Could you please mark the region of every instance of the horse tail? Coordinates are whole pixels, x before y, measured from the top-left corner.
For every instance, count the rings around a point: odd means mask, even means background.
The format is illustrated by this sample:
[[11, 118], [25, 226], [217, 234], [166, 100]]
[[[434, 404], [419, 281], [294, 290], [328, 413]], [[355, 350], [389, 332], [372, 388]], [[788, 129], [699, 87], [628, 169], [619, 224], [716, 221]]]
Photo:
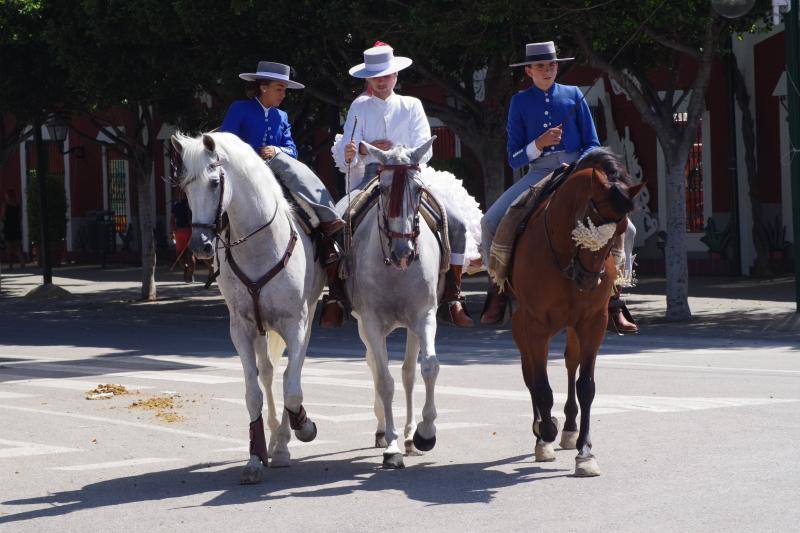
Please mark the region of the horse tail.
[[267, 355], [274, 369], [276, 370], [286, 346], [284, 339], [275, 331], [270, 331], [268, 335]]

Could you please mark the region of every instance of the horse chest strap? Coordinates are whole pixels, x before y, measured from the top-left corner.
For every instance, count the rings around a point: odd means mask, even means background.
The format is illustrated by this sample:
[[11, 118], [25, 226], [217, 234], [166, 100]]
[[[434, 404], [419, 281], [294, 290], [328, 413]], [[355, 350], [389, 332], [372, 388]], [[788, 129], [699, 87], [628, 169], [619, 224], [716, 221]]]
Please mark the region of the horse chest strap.
[[297, 232], [292, 228], [290, 240], [284, 253], [280, 261], [256, 281], [251, 280], [239, 267], [234, 259], [230, 248], [226, 248], [226, 258], [235, 274], [245, 286], [250, 294], [253, 302], [255, 319], [260, 335], [265, 335], [266, 331], [262, 322], [259, 304], [259, 300], [261, 289], [287, 265], [295, 247], [298, 237]]

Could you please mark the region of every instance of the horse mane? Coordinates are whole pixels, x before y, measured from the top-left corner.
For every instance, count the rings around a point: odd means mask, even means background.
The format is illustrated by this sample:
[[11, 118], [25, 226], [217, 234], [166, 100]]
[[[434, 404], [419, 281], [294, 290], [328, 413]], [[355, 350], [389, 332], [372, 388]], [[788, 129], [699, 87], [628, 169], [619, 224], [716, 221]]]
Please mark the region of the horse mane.
[[608, 147], [598, 147], [585, 154], [576, 164], [575, 172], [588, 168], [595, 168], [603, 171], [610, 183], [621, 183], [627, 186], [635, 185], [633, 178], [628, 172], [620, 156], [616, 154]]
[[[206, 134], [213, 138], [219, 158], [233, 171], [228, 173], [226, 177], [230, 178], [232, 174], [250, 181], [256, 189], [261, 189], [276, 201], [278, 210], [287, 214], [291, 214], [291, 209], [276, 178], [271, 170], [251, 147], [234, 134], [226, 132], [214, 132]], [[183, 148], [182, 158], [186, 173], [181, 182], [181, 186], [191, 178], [202, 175], [206, 170], [210, 162], [209, 155], [202, 142], [202, 136], [194, 138], [177, 132], [175, 136]]]

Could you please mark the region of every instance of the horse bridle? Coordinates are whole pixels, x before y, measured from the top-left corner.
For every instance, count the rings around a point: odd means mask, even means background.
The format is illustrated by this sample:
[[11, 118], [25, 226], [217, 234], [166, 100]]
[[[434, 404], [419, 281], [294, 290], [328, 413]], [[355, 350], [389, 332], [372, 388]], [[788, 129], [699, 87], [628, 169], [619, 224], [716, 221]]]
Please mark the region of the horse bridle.
[[[230, 228], [224, 228], [222, 220], [224, 212], [223, 206], [225, 187], [225, 175], [222, 161], [217, 154], [217, 160], [209, 165], [209, 171], [219, 167], [219, 177], [220, 181], [219, 194], [219, 199], [213, 223], [192, 223], [190, 227], [208, 229], [212, 230], [218, 241], [222, 243], [225, 249], [225, 257], [238, 279], [244, 284], [252, 299], [254, 311], [254, 318], [259, 332], [263, 337], [266, 333], [261, 317], [259, 303], [261, 289], [287, 265], [298, 239], [298, 235], [294, 227], [290, 224], [291, 231], [290, 238], [282, 258], [270, 269], [258, 279], [252, 280], [244, 273], [236, 262], [232, 253], [232, 248], [246, 242], [249, 238], [271, 225], [275, 219], [279, 208], [276, 202], [275, 210], [269, 220], [244, 236], [230, 243]], [[217, 269], [209, 278], [206, 284], [207, 289], [220, 274], [219, 247], [215, 247]]]
[[225, 226], [222, 221], [224, 212], [223, 207], [225, 187], [225, 173], [222, 167], [224, 162], [217, 155], [217, 161], [210, 163], [208, 169], [212, 170], [219, 167], [219, 177], [220, 181], [219, 194], [219, 199], [213, 223], [192, 223], [191, 227], [210, 229], [223, 245], [227, 249], [241, 244], [245, 242], [254, 235], [272, 224], [277, 214], [278, 208], [277, 203], [275, 209], [269, 220], [256, 228], [243, 237], [231, 242], [228, 234], [228, 239], [223, 238], [223, 233]]
[[[384, 258], [384, 264], [388, 266], [392, 263], [387, 250], [391, 250], [392, 239], [413, 239], [413, 251], [409, 259], [409, 264], [419, 257], [417, 239], [420, 233], [420, 221], [419, 206], [424, 187], [420, 187], [417, 192], [416, 207], [414, 214], [413, 231], [408, 233], [396, 232], [389, 230], [388, 215], [382, 201], [382, 195], [378, 195], [378, 204], [376, 212], [378, 219], [378, 227], [387, 240], [386, 248], [384, 248], [383, 239], [381, 239], [381, 248]], [[419, 166], [415, 164], [385, 164], [378, 167], [378, 178], [383, 171], [387, 170], [407, 172], [411, 170], [419, 171]], [[408, 194], [409, 188], [407, 182], [404, 193]]]
[[[610, 252], [614, 238], [610, 239], [607, 245], [591, 255], [605, 254], [600, 271], [596, 272], [585, 268], [580, 259], [580, 247], [574, 244], [572, 245], [573, 253], [567, 265], [562, 267], [558, 254], [554, 248], [550, 234], [548, 221], [549, 207], [556, 195], [560, 191], [556, 191], [550, 198], [545, 206], [543, 215], [544, 221], [545, 236], [556, 267], [566, 278], [576, 283], [579, 290], [585, 281], [593, 281], [588, 287], [595, 287], [598, 281], [605, 271], [605, 258]], [[589, 218], [597, 226], [604, 224], [613, 223], [618, 226], [626, 218], [626, 214], [616, 220], [607, 220], [598, 210], [594, 199], [590, 197], [582, 212], [581, 216], [576, 218], [577, 222], [585, 219], [588, 213]], [[620, 230], [616, 230], [614, 237], [620, 234]], [[593, 220], [592, 213], [600, 220]]]
[[215, 168], [219, 168], [219, 178], [220, 182], [219, 193], [219, 199], [213, 224], [211, 223], [200, 223], [192, 222], [191, 227], [198, 228], [211, 229], [217, 238], [220, 238], [222, 230], [221, 224], [223, 212], [223, 206], [225, 187], [225, 177], [224, 168], [222, 168], [223, 163], [217, 154], [217, 160], [209, 164], [208, 169], [212, 170]]

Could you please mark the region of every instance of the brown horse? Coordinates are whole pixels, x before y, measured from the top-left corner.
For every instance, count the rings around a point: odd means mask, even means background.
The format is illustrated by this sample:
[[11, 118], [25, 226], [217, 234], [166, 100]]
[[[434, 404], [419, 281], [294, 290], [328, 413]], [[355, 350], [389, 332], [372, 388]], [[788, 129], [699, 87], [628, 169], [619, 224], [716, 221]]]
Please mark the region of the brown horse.
[[[533, 431], [536, 437], [535, 461], [551, 461], [555, 459], [553, 444], [558, 433], [557, 420], [551, 416], [553, 396], [547, 377], [548, 344], [554, 335], [566, 328], [567, 338], [565, 360], [568, 372], [568, 399], [564, 408], [566, 419], [560, 445], [565, 449], [577, 449], [575, 476], [592, 476], [600, 474], [597, 462], [591, 453], [590, 410], [595, 392], [594, 372], [595, 360], [606, 330], [609, 301], [617, 274], [615, 262], [610, 253], [615, 237], [623, 234], [627, 225], [627, 215], [633, 208], [632, 200], [645, 184], [634, 185], [625, 167], [613, 153], [602, 147], [587, 154], [563, 183], [536, 211], [518, 241], [514, 257], [511, 283], [518, 305], [512, 319], [513, 336], [521, 353], [523, 376], [531, 395], [534, 413]], [[579, 402], [581, 415], [579, 435], [576, 424]], [[576, 383], [575, 377], [578, 367], [581, 371]], [[575, 233], [583, 230], [583, 238]]]

